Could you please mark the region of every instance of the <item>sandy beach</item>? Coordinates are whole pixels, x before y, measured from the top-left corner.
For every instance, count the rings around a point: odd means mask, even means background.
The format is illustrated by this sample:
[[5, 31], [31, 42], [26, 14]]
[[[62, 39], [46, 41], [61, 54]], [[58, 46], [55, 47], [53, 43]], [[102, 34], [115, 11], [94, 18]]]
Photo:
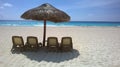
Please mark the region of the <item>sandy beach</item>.
[[37, 52], [31, 52], [13, 53], [11, 51], [12, 45], [12, 36], [18, 35], [16, 36], [22, 36], [24, 40], [24, 44], [26, 41], [26, 37], [29, 36], [34, 36], [38, 37], [39, 42], [42, 42], [43, 32], [43, 27], [5, 27], [1, 26], [0, 29], [0, 67], [119, 67], [120, 65], [120, 27], [47, 27], [47, 33], [46, 35], [47, 37], [52, 36], [58, 37], [59, 42], [61, 42], [61, 37], [67, 36], [71, 36], [73, 41], [73, 48], [74, 48], [73, 52], [62, 52], [64, 53], [58, 52], [59, 53], [53, 52], [46, 52], [45, 50], [41, 49]]

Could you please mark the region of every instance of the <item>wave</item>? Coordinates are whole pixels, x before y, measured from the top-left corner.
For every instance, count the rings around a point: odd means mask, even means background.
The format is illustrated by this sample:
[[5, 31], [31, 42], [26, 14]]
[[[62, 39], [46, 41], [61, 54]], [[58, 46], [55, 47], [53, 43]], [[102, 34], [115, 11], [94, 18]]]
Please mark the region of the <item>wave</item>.
[[[120, 22], [103, 22], [99, 21], [99, 22], [94, 21], [96, 22], [92, 21], [86, 21], [88, 22], [84, 21], [74, 21], [59, 23], [55, 23], [47, 21], [47, 26], [52, 27], [72, 27], [76, 26], [76, 27], [80, 26], [85, 27], [92, 26], [93, 27], [98, 26], [96, 27], [100, 26], [105, 27], [106, 26], [119, 27], [120, 27]], [[15, 21], [17, 20], [13, 21], [14, 20], [11, 21], [7, 20], [5, 21], [0, 21], [0, 26], [43, 26], [43, 22], [41, 20], [40, 22], [36, 21]]]

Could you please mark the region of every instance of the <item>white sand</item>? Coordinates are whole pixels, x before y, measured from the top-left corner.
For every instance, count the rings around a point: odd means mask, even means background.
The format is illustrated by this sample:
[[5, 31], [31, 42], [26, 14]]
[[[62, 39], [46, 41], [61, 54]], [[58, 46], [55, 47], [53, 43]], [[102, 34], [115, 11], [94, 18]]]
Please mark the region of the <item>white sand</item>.
[[48, 54], [45, 50], [41, 49], [37, 52], [30, 52], [16, 53], [14, 54], [10, 51], [13, 44], [12, 45], [12, 41], [11, 37], [14, 35], [16, 35], [23, 36], [24, 40], [25, 43], [26, 41], [26, 37], [29, 36], [37, 36], [39, 40], [39, 42], [42, 42], [43, 30], [43, 28], [41, 27], [2, 27], [1, 25], [0, 30], [0, 67], [120, 67], [120, 27], [47, 27], [47, 37], [51, 36], [55, 36], [58, 37], [60, 43], [61, 37], [66, 36], [71, 36], [73, 40], [73, 45], [74, 51], [72, 52], [66, 52], [62, 53], [58, 52], [59, 53], [52, 52], [48, 52]]

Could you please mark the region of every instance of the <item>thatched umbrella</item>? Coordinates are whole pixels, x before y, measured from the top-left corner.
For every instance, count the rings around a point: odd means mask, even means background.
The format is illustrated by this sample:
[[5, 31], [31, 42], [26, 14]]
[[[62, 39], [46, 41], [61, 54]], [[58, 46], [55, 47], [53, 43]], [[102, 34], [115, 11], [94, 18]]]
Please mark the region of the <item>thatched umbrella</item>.
[[39, 20], [44, 20], [44, 28], [43, 41], [43, 46], [45, 46], [46, 30], [46, 20], [51, 21], [56, 23], [59, 22], [65, 22], [70, 20], [70, 16], [69, 16], [64, 12], [60, 10], [59, 10], [51, 5], [47, 3], [46, 4], [42, 4], [42, 5], [35, 8], [29, 10], [24, 13], [21, 17], [26, 19]]

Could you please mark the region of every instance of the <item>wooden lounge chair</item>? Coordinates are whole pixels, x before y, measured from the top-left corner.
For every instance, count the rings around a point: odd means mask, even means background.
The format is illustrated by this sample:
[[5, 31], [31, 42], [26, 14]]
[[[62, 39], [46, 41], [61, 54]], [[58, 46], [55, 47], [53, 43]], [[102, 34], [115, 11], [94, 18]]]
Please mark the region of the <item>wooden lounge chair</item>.
[[26, 49], [35, 50], [37, 50], [39, 47], [39, 45], [37, 37], [32, 36], [28, 36], [27, 38], [27, 42], [25, 46]]
[[22, 36], [12, 36], [12, 39], [13, 45], [11, 50], [14, 50], [18, 48], [19, 49], [21, 50], [19, 51], [23, 51], [24, 49], [24, 42]]
[[72, 38], [70, 37], [62, 37], [61, 42], [61, 50], [64, 51], [71, 51], [73, 48]]
[[47, 47], [48, 51], [54, 50], [52, 51], [58, 51], [59, 47], [59, 45], [57, 37], [48, 37], [47, 40]]

